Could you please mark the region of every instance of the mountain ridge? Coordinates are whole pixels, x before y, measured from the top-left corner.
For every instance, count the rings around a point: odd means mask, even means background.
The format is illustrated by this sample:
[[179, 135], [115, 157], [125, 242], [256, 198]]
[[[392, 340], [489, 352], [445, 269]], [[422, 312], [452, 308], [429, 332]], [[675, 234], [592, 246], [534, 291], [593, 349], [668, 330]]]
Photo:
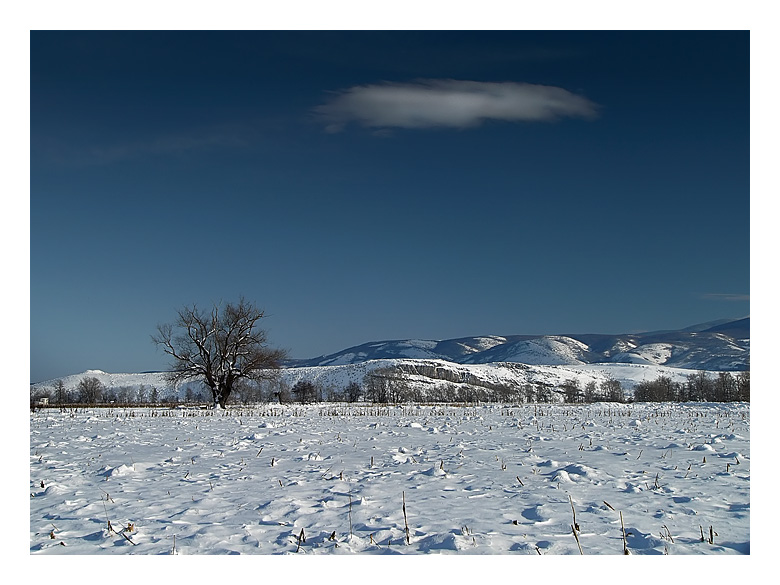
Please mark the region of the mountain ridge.
[[412, 339], [369, 342], [342, 350], [338, 352], [309, 359], [289, 360], [285, 365], [291, 368], [355, 364], [378, 359], [439, 359], [459, 364], [484, 364], [496, 362], [510, 362], [537, 365], [576, 365], [610, 363], [633, 363], [715, 371], [737, 371], [749, 369], [750, 321], [748, 317], [740, 319], [724, 319], [691, 326], [678, 330], [663, 330], [640, 333], [606, 334], [513, 335], [507, 336], [489, 335], [439, 340], [418, 340]]

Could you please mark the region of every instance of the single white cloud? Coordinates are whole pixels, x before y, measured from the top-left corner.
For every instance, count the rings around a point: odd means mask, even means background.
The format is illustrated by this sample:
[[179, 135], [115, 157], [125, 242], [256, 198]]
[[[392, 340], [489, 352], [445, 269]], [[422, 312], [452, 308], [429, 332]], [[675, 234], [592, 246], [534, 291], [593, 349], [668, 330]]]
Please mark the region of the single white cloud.
[[328, 103], [318, 106], [315, 111], [326, 124], [326, 129], [331, 132], [341, 131], [348, 123], [355, 122], [365, 127], [382, 128], [420, 128], [443, 127], [464, 128], [478, 126], [487, 120], [520, 121], [547, 121], [565, 117], [593, 118], [597, 115], [598, 106], [588, 99], [558, 87], [510, 82], [487, 82], [427, 79], [411, 83], [391, 83], [357, 86], [341, 91]]

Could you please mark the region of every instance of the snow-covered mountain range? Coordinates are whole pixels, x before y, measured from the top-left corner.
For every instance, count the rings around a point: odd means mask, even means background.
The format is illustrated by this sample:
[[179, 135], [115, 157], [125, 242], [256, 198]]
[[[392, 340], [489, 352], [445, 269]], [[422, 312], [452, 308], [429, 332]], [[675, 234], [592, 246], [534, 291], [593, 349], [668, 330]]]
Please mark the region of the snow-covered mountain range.
[[306, 360], [290, 361], [289, 366], [301, 367], [343, 365], [361, 363], [369, 360], [402, 358], [443, 360], [460, 364], [485, 364], [499, 362], [510, 362], [531, 365], [574, 365], [616, 363], [659, 365], [676, 368], [715, 371], [736, 371], [749, 369], [750, 317], [738, 320], [724, 320], [697, 325], [682, 330], [612, 335], [600, 334], [530, 335], [468, 337], [441, 341], [409, 340], [371, 342], [328, 355]]
[[[464, 384], [491, 389], [536, 384], [553, 387], [575, 379], [582, 387], [592, 381], [598, 384], [608, 379], [618, 380], [628, 392], [638, 383], [664, 375], [682, 383], [694, 371], [740, 371], [749, 369], [749, 318], [697, 325], [683, 330], [617, 335], [484, 336], [438, 341], [413, 340], [373, 342], [309, 360], [290, 361], [281, 372], [281, 381], [289, 387], [301, 380], [311, 381], [326, 389], [341, 390], [351, 382], [362, 383], [370, 372], [390, 368], [401, 373], [412, 384], [427, 391], [437, 386]], [[66, 389], [72, 391], [84, 377], [97, 377], [106, 388], [157, 389], [162, 397], [171, 393], [182, 396], [187, 385], [172, 389], [163, 372], [113, 374], [95, 370], [61, 378]], [[53, 390], [55, 379], [31, 385], [31, 392]], [[188, 384], [195, 390], [199, 384]]]

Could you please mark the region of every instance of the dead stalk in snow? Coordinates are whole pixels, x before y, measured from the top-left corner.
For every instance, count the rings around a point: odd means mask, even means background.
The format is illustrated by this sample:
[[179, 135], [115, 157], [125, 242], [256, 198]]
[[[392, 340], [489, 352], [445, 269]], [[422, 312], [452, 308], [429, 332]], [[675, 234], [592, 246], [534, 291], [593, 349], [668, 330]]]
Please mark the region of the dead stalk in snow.
[[104, 500], [103, 504], [106, 517], [107, 524], [107, 528], [109, 531], [113, 531], [109, 518], [108, 519], [107, 509]]
[[402, 492], [402, 508], [404, 519], [405, 525], [405, 529], [407, 545], [411, 544], [410, 543], [410, 533], [408, 525], [406, 509], [405, 502], [405, 492]]
[[574, 536], [577, 543], [580, 554], [582, 555], [584, 554], [580, 543], [578, 535], [577, 530], [574, 525], [571, 525], [572, 532]]
[[570, 494], [569, 498], [573, 516], [573, 523], [572, 527], [576, 532], [580, 532], [580, 528], [576, 520], [576, 514], [571, 495]]
[[626, 534], [623, 519], [622, 510], [620, 513], [621, 529], [622, 529], [623, 547], [623, 554], [625, 555], [629, 555], [630, 553], [628, 547], [627, 549], [627, 545]]
[[663, 539], [667, 539], [672, 543], [674, 543], [674, 541], [670, 531], [668, 527], [664, 524], [662, 528], [666, 531], [661, 531], [661, 538]]

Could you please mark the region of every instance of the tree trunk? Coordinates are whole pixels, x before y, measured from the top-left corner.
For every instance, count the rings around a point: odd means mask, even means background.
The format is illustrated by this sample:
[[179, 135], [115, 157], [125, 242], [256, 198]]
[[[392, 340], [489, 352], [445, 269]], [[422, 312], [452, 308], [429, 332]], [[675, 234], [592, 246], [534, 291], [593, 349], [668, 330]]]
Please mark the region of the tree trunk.
[[219, 385], [217, 389], [216, 396], [216, 402], [215, 407], [218, 403], [218, 407], [222, 409], [226, 409], [226, 405], [227, 401], [232, 389], [226, 385]]
[[209, 388], [212, 393], [212, 403], [214, 409], [224, 408], [224, 403], [221, 397], [221, 391], [220, 393], [219, 388], [216, 384], [214, 385], [208, 384]]

